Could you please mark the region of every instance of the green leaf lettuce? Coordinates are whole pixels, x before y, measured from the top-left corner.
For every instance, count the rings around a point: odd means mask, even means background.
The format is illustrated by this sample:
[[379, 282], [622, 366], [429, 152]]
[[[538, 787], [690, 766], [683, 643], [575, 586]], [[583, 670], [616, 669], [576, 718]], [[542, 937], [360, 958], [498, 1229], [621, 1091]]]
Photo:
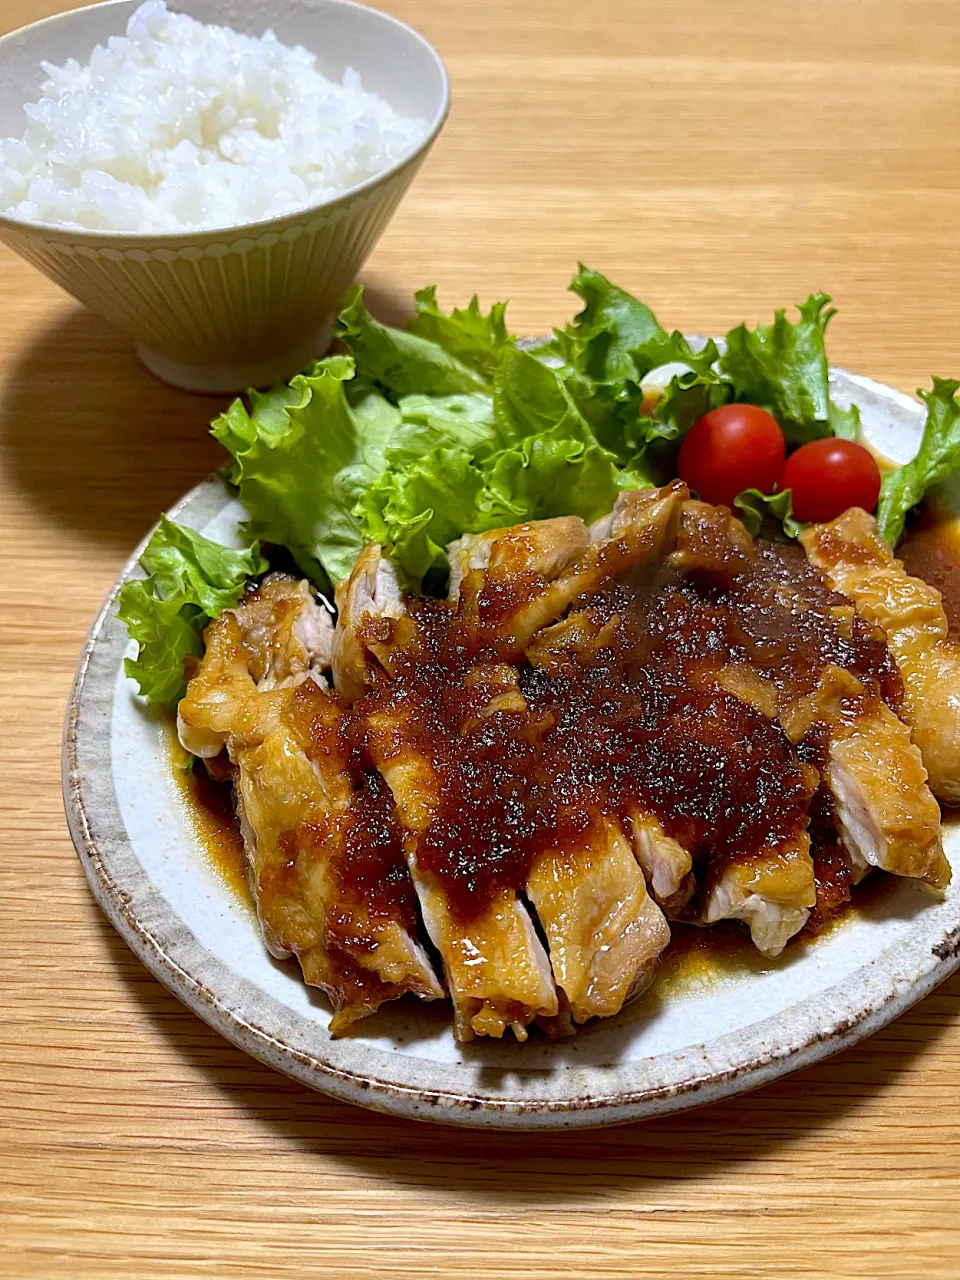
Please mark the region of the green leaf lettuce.
[[578, 514], [590, 521], [611, 508], [619, 486], [616, 459], [599, 445], [557, 372], [546, 367], [531, 354], [510, 348], [503, 351], [493, 391], [492, 416], [488, 433], [478, 439], [463, 434], [457, 439], [437, 442], [429, 452], [414, 455], [401, 435], [396, 446], [387, 450], [387, 467], [363, 495], [356, 510], [365, 537], [391, 547], [391, 557], [405, 583], [418, 586], [428, 572], [446, 567], [445, 545], [463, 533], [476, 533], [505, 525], [562, 514]]
[[[447, 395], [488, 390], [490, 380], [471, 363], [463, 359], [464, 343], [455, 344], [460, 354], [434, 339], [409, 330], [393, 328], [374, 319], [364, 306], [362, 286], [355, 286], [346, 293], [339, 309], [335, 325], [335, 336], [345, 345], [366, 378], [377, 384], [393, 398], [411, 394]], [[441, 326], [434, 317], [433, 331], [449, 343], [451, 323]]]
[[430, 286], [419, 291], [415, 296], [415, 314], [408, 324], [408, 331], [441, 346], [449, 355], [492, 379], [498, 367], [501, 354], [506, 347], [515, 345], [515, 339], [508, 333], [505, 320], [506, 303], [495, 303], [486, 316], [480, 309], [478, 298], [474, 296], [466, 308], [453, 310], [448, 316], [437, 305], [435, 286]]
[[139, 560], [147, 578], [126, 583], [120, 590], [118, 615], [139, 647], [136, 659], [125, 659], [125, 674], [137, 681], [141, 694], [153, 701], [170, 706], [178, 701], [185, 687], [184, 659], [203, 653], [202, 632], [207, 623], [238, 602], [249, 579], [265, 572], [267, 566], [255, 544], [240, 550], [224, 547], [163, 516]]
[[960, 403], [957, 398], [960, 380], [933, 378], [932, 391], [917, 391], [927, 406], [927, 416], [919, 450], [911, 461], [885, 476], [882, 483], [877, 515], [879, 532], [891, 548], [895, 548], [902, 535], [908, 510], [921, 501], [930, 489], [960, 468]]
[[749, 489], [741, 492], [734, 500], [740, 518], [751, 535], [755, 537], [760, 531], [765, 520], [780, 524], [783, 531], [788, 537], [795, 538], [805, 526], [793, 518], [790, 489], [764, 496], [758, 489]]
[[402, 419], [399, 409], [371, 387], [359, 384], [348, 399], [344, 386], [354, 380], [357, 366], [348, 356], [330, 356], [290, 382], [289, 395], [251, 396], [249, 407], [238, 400], [212, 424], [212, 432], [234, 456], [231, 476], [250, 517], [248, 534], [288, 548], [302, 570], [320, 586], [347, 576], [365, 540], [353, 511], [361, 495], [385, 467], [385, 450]]
[[446, 566], [445, 544], [462, 534], [559, 514], [579, 514], [590, 520], [609, 509], [620, 486], [637, 475], [618, 470], [616, 457], [600, 444], [560, 373], [529, 353], [518, 350], [506, 330], [502, 307], [484, 315], [475, 303], [448, 316], [439, 311], [432, 289], [419, 294], [413, 333], [382, 325], [367, 314], [358, 288], [347, 294], [336, 329], [352, 353], [323, 359], [285, 388], [234, 403], [213, 425], [213, 433], [233, 455], [232, 479], [249, 514], [249, 535], [288, 547], [303, 571], [320, 585], [347, 577], [365, 541], [385, 544], [405, 585], [419, 588], [425, 575]]
[[798, 307], [800, 318], [797, 322], [787, 321], [785, 310], [776, 311], [773, 324], [759, 323], [754, 331], [741, 324], [727, 333], [725, 353], [720, 357], [719, 372], [733, 384], [735, 400], [760, 406], [772, 413], [780, 423], [788, 444], [798, 445], [817, 438], [838, 435], [855, 439], [859, 428], [859, 415], [855, 407], [846, 411], [833, 403], [829, 394], [828, 367], [824, 338], [828, 323], [835, 313], [828, 295], [817, 292]]

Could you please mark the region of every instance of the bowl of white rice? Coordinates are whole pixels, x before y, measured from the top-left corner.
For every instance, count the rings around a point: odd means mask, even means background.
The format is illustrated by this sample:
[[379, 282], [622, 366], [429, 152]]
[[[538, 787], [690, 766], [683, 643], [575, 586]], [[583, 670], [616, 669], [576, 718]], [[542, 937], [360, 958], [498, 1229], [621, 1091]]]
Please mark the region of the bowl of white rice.
[[449, 106], [449, 84], [440, 56], [416, 31], [382, 12], [345, 0], [169, 0], [110, 0], [37, 23], [0, 39], [0, 239], [134, 339], [146, 366], [166, 381], [190, 390], [231, 392], [288, 378], [326, 347], [336, 301], [358, 272], [395, 210], [445, 121]]

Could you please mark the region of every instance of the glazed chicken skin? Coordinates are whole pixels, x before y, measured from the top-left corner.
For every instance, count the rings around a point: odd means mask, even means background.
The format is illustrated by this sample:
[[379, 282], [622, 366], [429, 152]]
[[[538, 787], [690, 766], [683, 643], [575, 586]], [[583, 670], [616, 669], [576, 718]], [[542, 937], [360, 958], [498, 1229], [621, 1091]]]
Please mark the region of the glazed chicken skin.
[[813, 526], [800, 536], [811, 562], [822, 570], [834, 587], [852, 600], [862, 615], [882, 628], [903, 680], [903, 714], [922, 757], [935, 795], [949, 804], [960, 804], [960, 647], [948, 637], [948, 626], [939, 591], [920, 579], [909, 575], [878, 534], [875, 519], [859, 508], [851, 508], [831, 523]]
[[[195, 754], [209, 759], [226, 749], [234, 771], [238, 810], [248, 858], [248, 871], [266, 944], [274, 957], [298, 957], [307, 983], [323, 988], [335, 1008], [331, 1029], [336, 1034], [383, 1003], [409, 992], [431, 1000], [444, 994], [415, 935], [416, 921], [411, 892], [400, 883], [386, 900], [378, 881], [395, 878], [400, 839], [391, 828], [392, 808], [375, 773], [356, 786], [339, 733], [342, 711], [326, 689], [322, 670], [330, 661], [332, 626], [306, 586], [284, 575], [274, 575], [206, 629], [204, 659], [178, 709], [180, 742]], [[372, 900], [363, 880], [376, 879]]]
[[939, 808], [929, 788], [920, 753], [905, 726], [879, 697], [849, 672], [831, 665], [824, 670], [813, 693], [792, 703], [780, 718], [791, 740], [801, 742], [815, 724], [822, 727], [830, 737], [824, 771], [825, 781], [835, 803], [838, 833], [852, 865], [855, 883], [872, 866], [894, 874], [918, 878], [940, 890], [950, 881], [950, 869], [942, 850]]
[[[629, 613], [597, 628], [597, 646], [592, 652], [580, 641], [573, 663], [561, 663], [557, 637], [550, 637], [547, 661], [542, 649], [530, 656], [535, 666], [552, 677], [551, 699], [570, 738], [570, 755], [582, 751], [586, 776], [606, 775], [610, 799], [632, 837], [635, 856], [659, 905], [669, 918], [704, 924], [730, 918], [747, 923], [756, 947], [770, 955], [778, 955], [791, 935], [803, 927], [815, 897], [813, 864], [810, 858], [807, 811], [815, 783], [778, 726], [748, 704], [708, 685], [696, 689], [673, 663], [669, 637], [663, 645], [634, 631]], [[567, 727], [564, 706], [579, 696], [589, 703], [594, 731], [582, 734], [580, 714], [573, 714]], [[639, 671], [631, 671], [630, 654], [648, 644], [651, 650]]]
[[537, 633], [563, 616], [576, 600], [608, 582], [626, 581], [658, 564], [676, 538], [681, 502], [688, 494], [685, 486], [676, 481], [660, 490], [632, 491], [620, 495], [611, 515], [590, 530], [576, 517], [560, 517], [478, 535], [466, 535], [448, 547], [451, 569], [450, 593], [475, 649], [490, 649], [504, 660], [516, 661], [526, 652]]
[[594, 1017], [612, 1017], [652, 979], [656, 959], [669, 943], [670, 932], [664, 915], [647, 890], [645, 879], [622, 827], [611, 816], [599, 814], [582, 834], [540, 854], [532, 863], [526, 880], [526, 893], [537, 914], [547, 940], [553, 974], [576, 1023], [583, 1023]]
[[334, 633], [332, 618], [316, 601], [308, 584], [283, 574], [270, 574], [239, 608], [224, 615], [229, 621], [205, 635], [206, 652], [201, 670], [178, 708], [178, 731], [183, 746], [198, 758], [211, 759], [223, 751], [241, 705], [253, 688], [263, 693], [300, 684], [309, 677], [322, 687], [327, 687], [323, 672], [330, 664]]

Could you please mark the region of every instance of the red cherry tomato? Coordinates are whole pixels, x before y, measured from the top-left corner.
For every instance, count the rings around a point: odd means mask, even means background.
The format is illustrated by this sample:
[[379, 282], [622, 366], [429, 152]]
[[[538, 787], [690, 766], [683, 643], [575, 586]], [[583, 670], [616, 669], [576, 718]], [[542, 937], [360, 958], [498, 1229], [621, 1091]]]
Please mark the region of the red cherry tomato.
[[763, 409], [748, 404], [731, 404], [711, 411], [697, 421], [683, 440], [679, 453], [678, 474], [704, 501], [733, 508], [734, 499], [743, 489], [756, 488], [765, 494], [773, 490], [784, 465], [785, 447], [783, 435], [775, 419]]
[[800, 447], [786, 460], [778, 487], [792, 490], [792, 506], [794, 517], [801, 521], [825, 522], [834, 519], [849, 507], [860, 507], [869, 512], [875, 507], [880, 493], [881, 477], [876, 461], [867, 449], [855, 442], [833, 438], [816, 440]]

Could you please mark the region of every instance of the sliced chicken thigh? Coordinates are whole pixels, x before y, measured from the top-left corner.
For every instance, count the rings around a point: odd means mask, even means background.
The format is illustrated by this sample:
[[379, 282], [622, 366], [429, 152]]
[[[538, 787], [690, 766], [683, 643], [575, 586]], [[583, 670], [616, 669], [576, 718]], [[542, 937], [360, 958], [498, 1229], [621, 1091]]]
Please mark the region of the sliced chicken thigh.
[[451, 545], [451, 561], [467, 570], [454, 574], [460, 615], [474, 631], [477, 645], [492, 645], [505, 660], [518, 661], [538, 632], [563, 616], [575, 599], [613, 580], [624, 580], [658, 563], [674, 541], [686, 488], [677, 482], [658, 490], [637, 491], [621, 496], [610, 520], [610, 534], [592, 540], [583, 522], [566, 518], [547, 520], [465, 539]]
[[789, 939], [803, 928], [816, 901], [816, 888], [808, 834], [799, 832], [793, 846], [761, 850], [756, 856], [729, 863], [709, 887], [700, 923], [711, 924], [724, 919], [740, 920], [748, 925], [753, 943], [763, 954], [774, 957], [781, 953]]
[[[482, 910], [466, 918], [458, 914], [441, 881], [422, 865], [418, 844], [436, 818], [441, 805], [442, 783], [424, 731], [422, 700], [406, 697], [402, 680], [392, 678], [404, 663], [418, 664], [425, 655], [416, 622], [408, 616], [380, 548], [368, 547], [338, 597], [343, 603], [334, 644], [334, 670], [339, 689], [347, 696], [373, 690], [356, 711], [363, 718], [370, 756], [390, 787], [405, 834], [404, 851], [426, 929], [441, 958], [454, 1011], [456, 1037], [467, 1041], [478, 1035], [502, 1036], [507, 1028], [525, 1040], [530, 1022], [558, 1015], [559, 1007], [549, 963], [524, 904], [513, 891], [501, 890]], [[510, 697], [515, 682], [495, 663], [487, 673], [473, 673], [475, 687], [490, 679], [490, 695], [477, 698], [480, 710], [490, 711], [492, 702]], [[346, 655], [339, 667], [336, 654]]]
[[[685, 489], [677, 485], [664, 490], [621, 496], [609, 520], [592, 530], [593, 540], [587, 547], [582, 529], [563, 521], [546, 521], [461, 542], [452, 549], [452, 564], [467, 560], [466, 571], [457, 574], [460, 612], [478, 623], [484, 638], [525, 643], [528, 660], [545, 670], [576, 653], [578, 641], [593, 651], [598, 643], [597, 629], [585, 615], [575, 613], [559, 621], [554, 621], [580, 594], [655, 567], [672, 546]], [[633, 991], [642, 986], [655, 959], [670, 939], [663, 914], [651, 897], [624, 830], [614, 816], [597, 813], [585, 831], [537, 855], [525, 886], [547, 937], [554, 974], [576, 1021], [614, 1014]], [[497, 615], [503, 599], [511, 606]], [[526, 592], [534, 584], [533, 602]]]
[[855, 871], [872, 865], [894, 874], [919, 878], [940, 889], [950, 881], [950, 869], [943, 852], [939, 808], [930, 790], [919, 750], [911, 740], [909, 730], [876, 695], [871, 695], [858, 680], [842, 668], [826, 668], [814, 692], [790, 705], [780, 716], [786, 733], [795, 741], [800, 741], [814, 724], [826, 727], [829, 739], [824, 778], [834, 799], [840, 837]]
[[334, 1005], [333, 1033], [408, 991], [433, 1000], [444, 994], [416, 937], [412, 890], [406, 903], [401, 887], [387, 900], [373, 883], [358, 884], [353, 873], [358, 860], [372, 860], [376, 875], [388, 880], [393, 862], [402, 857], [388, 796], [376, 794], [377, 778], [366, 778], [358, 795], [339, 736], [341, 710], [320, 683], [319, 668], [329, 662], [329, 638], [308, 585], [276, 574], [206, 629], [206, 654], [179, 707], [180, 738], [186, 749], [207, 757], [226, 748], [235, 769], [238, 806], [247, 852], [249, 876], [267, 946], [279, 958], [297, 955], [307, 981], [324, 989]]
[[410, 721], [400, 709], [388, 706], [371, 711], [367, 718], [371, 756], [391, 789], [406, 836], [404, 847], [427, 933], [440, 955], [454, 1009], [456, 1038], [466, 1041], [482, 1034], [500, 1038], [508, 1028], [521, 1040], [527, 1038], [527, 1025], [539, 1018], [556, 1016], [559, 1007], [548, 960], [526, 909], [515, 893], [503, 888], [478, 912], [465, 919], [459, 916], [438, 878], [422, 865], [418, 853], [419, 842], [439, 812], [441, 780]]
[[707, 509], [700, 510], [689, 504], [684, 517], [700, 527], [680, 539], [679, 548], [688, 552], [684, 572], [705, 573], [714, 581], [722, 564], [731, 573], [729, 591], [750, 575], [763, 574], [763, 588], [741, 612], [743, 632], [739, 661], [719, 669], [714, 676], [725, 688], [781, 723], [789, 739], [800, 748], [813, 730], [821, 745], [822, 759], [818, 761], [824, 785], [832, 796], [839, 833], [856, 878], [868, 864], [942, 885], [949, 874], [940, 843], [939, 813], [917, 751], [911, 744], [909, 730], [882, 700], [876, 680], [864, 681], [820, 653], [837, 652], [855, 663], [859, 651], [870, 652], [871, 637], [857, 632], [845, 599], [831, 595], [816, 580], [806, 581], [789, 573], [773, 577], [737, 520], [716, 521]]
[[574, 1020], [580, 1024], [594, 1017], [612, 1016], [652, 975], [654, 962], [669, 942], [670, 933], [662, 912], [649, 895], [629, 842], [616, 822], [600, 816], [577, 844], [546, 851], [534, 861], [527, 882], [527, 891], [547, 938], [554, 975], [566, 997]]
[[960, 803], [960, 647], [948, 637], [948, 626], [939, 591], [920, 579], [909, 575], [877, 533], [875, 518], [854, 507], [829, 524], [814, 525], [800, 536], [811, 562], [824, 572], [834, 587], [850, 598], [864, 616], [881, 627], [902, 675], [904, 695], [903, 715], [923, 758], [934, 795], [951, 804]]

